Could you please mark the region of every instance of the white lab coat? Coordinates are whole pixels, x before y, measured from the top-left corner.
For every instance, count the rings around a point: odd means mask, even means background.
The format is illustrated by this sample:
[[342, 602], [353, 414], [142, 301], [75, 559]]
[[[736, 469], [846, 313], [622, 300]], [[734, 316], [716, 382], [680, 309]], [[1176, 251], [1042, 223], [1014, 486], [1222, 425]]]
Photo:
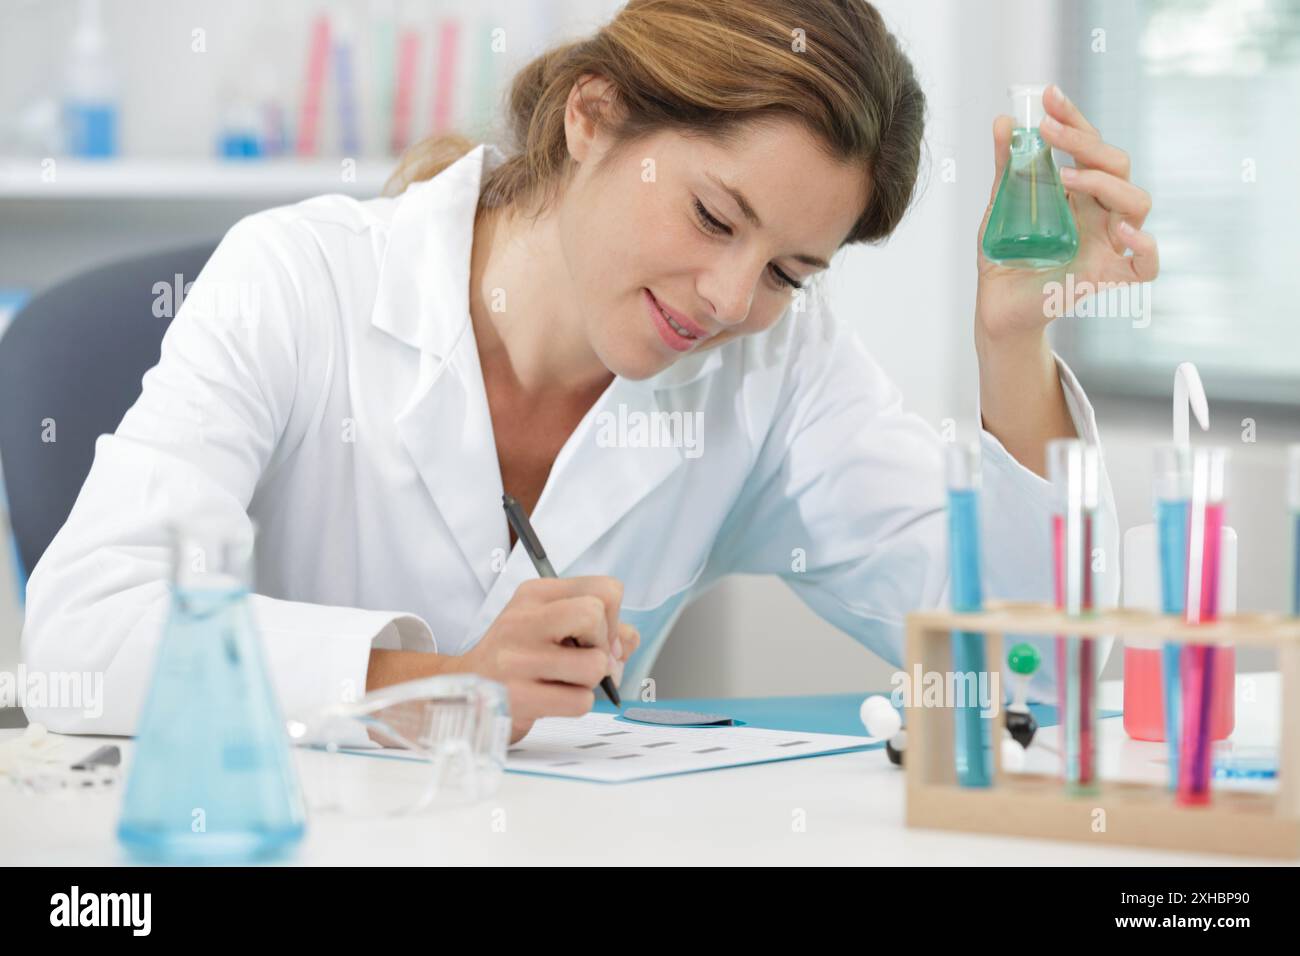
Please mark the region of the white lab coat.
[[[414, 184], [400, 197], [361, 201], [330, 195], [248, 216], [229, 230], [165, 334], [160, 359], [115, 433], [97, 439], [93, 466], [70, 517], [30, 576], [22, 646], [28, 672], [103, 672], [103, 714], [28, 705], [27, 716], [61, 732], [130, 734], [141, 708], [168, 604], [167, 523], [207, 517], [258, 528], [253, 608], [283, 712], [296, 717], [364, 689], [369, 651], [375, 647], [462, 654], [478, 641], [520, 583], [536, 575], [523, 549], [509, 547], [498, 462], [467, 297], [473, 219], [482, 173], [503, 157], [491, 146], [477, 148], [430, 181]], [[851, 332], [833, 318], [823, 294], [814, 290], [803, 312], [789, 312], [770, 329], [685, 358], [647, 382], [615, 379], [562, 447], [532, 519], [559, 575], [609, 574], [625, 583], [623, 618], [639, 629], [643, 643], [622, 678], [624, 694], [639, 688], [683, 605], [730, 572], [778, 574], [820, 615], [896, 665], [900, 664], [903, 615], [947, 600], [946, 522], [941, 439], [925, 421], [902, 410], [899, 393]], [[983, 432], [985, 587], [990, 597], [1049, 598], [1049, 486]], [[1098, 440], [1093, 411], [1070, 371], [1059, 365], [1068, 403], [1082, 437]], [[642, 413], [680, 413], [701, 427], [673, 443], [655, 442], [637, 424], [673, 424]], [[1112, 556], [1117, 535], [1109, 482], [1103, 478], [1102, 543]], [[1103, 595], [1113, 601], [1118, 581], [1109, 561]]]

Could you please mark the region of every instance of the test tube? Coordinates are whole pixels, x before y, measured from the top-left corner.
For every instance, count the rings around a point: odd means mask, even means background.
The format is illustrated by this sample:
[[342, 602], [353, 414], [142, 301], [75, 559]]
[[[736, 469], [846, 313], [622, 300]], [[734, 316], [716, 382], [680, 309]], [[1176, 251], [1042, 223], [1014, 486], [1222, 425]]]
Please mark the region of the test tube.
[[[978, 444], [948, 446], [946, 458], [946, 474], [949, 510], [950, 596], [953, 611], [974, 612], [983, 610], [978, 507], [980, 469]], [[957, 679], [953, 684], [966, 699], [955, 703], [956, 726], [955, 745], [957, 778], [960, 785], [971, 787], [991, 786], [985, 726], [981, 713], [983, 706], [978, 694], [982, 679], [987, 680], [985, 641], [981, 633], [954, 631], [952, 635], [953, 664]], [[969, 700], [973, 692], [977, 700]]]
[[[1226, 448], [1195, 449], [1192, 459], [1192, 476], [1188, 532], [1185, 619], [1189, 624], [1213, 623], [1218, 617], [1218, 603], [1221, 533], [1225, 503], [1225, 476]], [[1211, 761], [1211, 717], [1214, 695], [1215, 644], [1189, 644], [1183, 646], [1181, 674], [1183, 696], [1177, 801], [1186, 805], [1204, 804], [1210, 800]]]
[[[1056, 500], [1052, 519], [1054, 588], [1057, 608], [1074, 617], [1092, 613], [1094, 598], [1094, 575], [1091, 554], [1095, 538], [1096, 515], [1099, 499], [1099, 460], [1097, 447], [1074, 439], [1050, 441], [1047, 448], [1049, 473]], [[1063, 730], [1063, 778], [1072, 793], [1094, 792], [1097, 786], [1095, 689], [1097, 673], [1094, 639], [1067, 635], [1057, 635], [1057, 676], [1059, 719]]]
[[1291, 612], [1292, 616], [1300, 616], [1300, 444], [1290, 445], [1288, 451], [1288, 502], [1293, 530], [1292, 569], [1292, 589]]
[[[1187, 445], [1170, 445], [1156, 448], [1154, 464], [1154, 489], [1161, 589], [1161, 608], [1164, 614], [1183, 616], [1185, 607], [1187, 558], [1187, 532], [1191, 485], [1191, 452]], [[1178, 783], [1179, 742], [1181, 729], [1181, 661], [1183, 646], [1180, 642], [1168, 641], [1163, 643], [1161, 663], [1163, 711], [1169, 773], [1169, 790], [1176, 791]]]

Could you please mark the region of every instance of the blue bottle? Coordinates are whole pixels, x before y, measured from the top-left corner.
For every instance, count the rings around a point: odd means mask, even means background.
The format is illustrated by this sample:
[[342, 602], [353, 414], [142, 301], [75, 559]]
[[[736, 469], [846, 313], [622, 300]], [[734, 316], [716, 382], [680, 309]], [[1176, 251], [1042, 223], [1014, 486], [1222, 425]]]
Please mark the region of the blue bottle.
[[305, 830], [305, 810], [285, 726], [266, 670], [249, 601], [252, 533], [231, 535], [227, 529], [185, 529], [172, 532], [172, 604], [157, 653], [154, 675], [139, 721], [118, 836], [132, 854], [161, 863], [232, 863], [277, 856], [299, 842]]
[[63, 102], [63, 117], [67, 153], [75, 157], [97, 159], [113, 157], [118, 154], [118, 91], [120, 87], [107, 41], [100, 0], [81, 0], [79, 21], [67, 61]]

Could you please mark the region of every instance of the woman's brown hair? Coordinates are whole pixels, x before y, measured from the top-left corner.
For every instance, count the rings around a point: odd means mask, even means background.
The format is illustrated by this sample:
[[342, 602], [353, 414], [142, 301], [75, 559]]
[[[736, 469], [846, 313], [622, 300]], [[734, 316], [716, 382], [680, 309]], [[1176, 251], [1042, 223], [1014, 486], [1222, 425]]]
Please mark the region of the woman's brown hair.
[[[571, 168], [564, 128], [565, 105], [575, 82], [588, 74], [607, 78], [617, 95], [617, 120], [602, 112], [618, 149], [661, 129], [725, 139], [749, 121], [785, 117], [801, 120], [832, 158], [864, 168], [871, 186], [866, 206], [845, 242], [880, 242], [898, 226], [915, 193], [924, 123], [925, 100], [911, 64], [871, 3], [859, 0], [630, 0], [608, 24], [591, 37], [555, 47], [529, 63], [515, 76], [508, 96], [511, 138], [506, 161], [485, 176], [479, 208], [510, 206], [540, 212], [561, 189]], [[464, 136], [443, 134], [419, 142], [405, 153], [387, 188], [390, 193], [434, 176], [474, 147]]]

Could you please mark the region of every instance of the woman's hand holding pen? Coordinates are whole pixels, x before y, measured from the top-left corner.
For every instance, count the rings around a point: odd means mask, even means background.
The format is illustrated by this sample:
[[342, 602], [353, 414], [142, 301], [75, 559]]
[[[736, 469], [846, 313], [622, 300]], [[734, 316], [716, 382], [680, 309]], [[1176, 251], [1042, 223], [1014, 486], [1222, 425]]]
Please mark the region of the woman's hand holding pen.
[[[1063, 314], [1100, 283], [1135, 283], [1152, 281], [1160, 270], [1156, 239], [1142, 228], [1151, 208], [1150, 194], [1130, 181], [1130, 160], [1124, 150], [1109, 144], [1055, 84], [1043, 94], [1044, 118], [1038, 128], [1046, 145], [1071, 155], [1077, 166], [1061, 168], [1062, 181], [1079, 231], [1079, 249], [1072, 262], [1050, 270], [1017, 269], [993, 263], [979, 252], [1010, 150], [1014, 120], [1000, 115], [993, 125], [995, 172], [984, 219], [976, 236], [978, 267], [975, 340], [980, 372], [980, 395], [983, 424], [1026, 468], [1045, 474], [1045, 445], [1050, 438], [1075, 436], [1045, 332], [1054, 316], [1048, 304], [1059, 300]], [[1073, 302], [1060, 301], [1068, 289], [1074, 289]]]
[[[447, 659], [446, 671], [472, 672], [504, 684], [509, 694], [512, 719], [512, 743], [524, 737], [536, 719], [545, 716], [579, 716], [592, 710], [595, 689], [607, 674], [618, 684], [625, 664], [640, 643], [637, 629], [619, 620], [623, 584], [615, 578], [600, 576], [528, 580], [522, 583], [480, 641], [462, 656]], [[565, 646], [570, 637], [578, 646]]]

